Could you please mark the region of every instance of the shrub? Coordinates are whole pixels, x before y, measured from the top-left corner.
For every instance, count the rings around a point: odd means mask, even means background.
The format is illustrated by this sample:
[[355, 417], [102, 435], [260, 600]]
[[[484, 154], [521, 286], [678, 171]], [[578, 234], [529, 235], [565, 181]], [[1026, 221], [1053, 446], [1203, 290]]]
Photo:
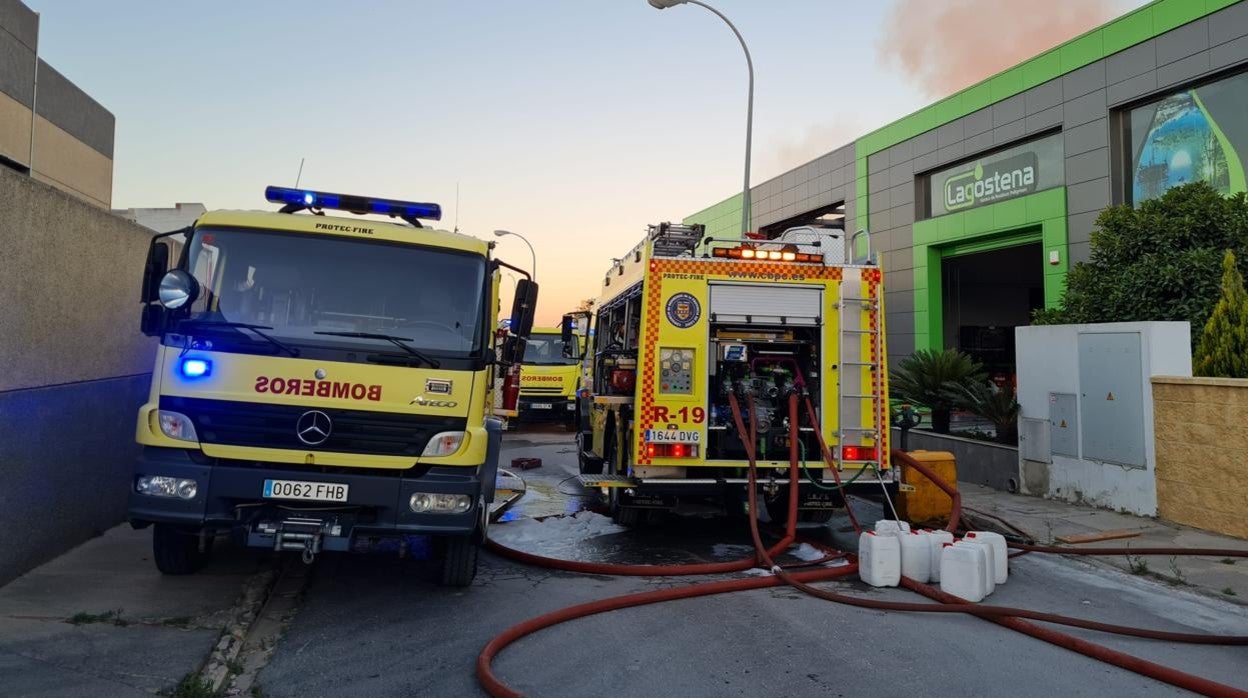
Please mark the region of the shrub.
[[1223, 272], [1221, 282], [1221, 296], [1204, 328], [1194, 359], [1194, 372], [1199, 376], [1248, 378], [1248, 294], [1245, 290], [1244, 280], [1237, 267], [1234, 254], [1228, 249], [1223, 257]]
[[1092, 235], [1089, 261], [1075, 265], [1068, 275], [1059, 308], [1040, 311], [1032, 317], [1035, 324], [1049, 324], [1171, 320], [1190, 322], [1194, 333], [1207, 322], [1219, 295], [1218, 281], [1223, 252], [1229, 248], [1238, 254], [1241, 273], [1248, 256], [1248, 199], [1243, 192], [1226, 198], [1203, 181], [1171, 188], [1162, 197], [1142, 202], [1137, 208], [1125, 205], [1108, 208], [1099, 215]]
[[1017, 424], [1020, 408], [1012, 387], [1000, 388], [991, 382], [984, 381], [958, 387], [955, 396], [957, 406], [991, 422], [999, 442], [1013, 445], [1017, 445]]
[[923, 350], [916, 352], [901, 362], [894, 371], [890, 380], [890, 390], [894, 398], [929, 408], [931, 412], [931, 425], [933, 430], [939, 433], [949, 433], [951, 411], [956, 407], [959, 388], [984, 381], [984, 376], [981, 365], [962, 352], [953, 349], [941, 351]]

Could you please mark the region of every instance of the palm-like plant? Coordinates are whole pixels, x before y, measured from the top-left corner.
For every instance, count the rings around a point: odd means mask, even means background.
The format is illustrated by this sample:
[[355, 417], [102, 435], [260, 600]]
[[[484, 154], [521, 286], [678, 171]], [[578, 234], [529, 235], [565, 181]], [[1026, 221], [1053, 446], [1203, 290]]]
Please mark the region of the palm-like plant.
[[1012, 388], [1000, 388], [991, 382], [981, 381], [967, 385], [959, 386], [951, 397], [955, 398], [957, 406], [991, 422], [994, 427], [997, 441], [1009, 444], [1017, 444], [1017, 421], [1020, 411], [1020, 407]]
[[895, 398], [931, 409], [931, 428], [938, 433], [949, 433], [951, 411], [959, 405], [960, 388], [983, 382], [984, 376], [981, 365], [962, 352], [953, 349], [944, 351], [920, 350], [903, 360], [891, 375], [890, 390]]

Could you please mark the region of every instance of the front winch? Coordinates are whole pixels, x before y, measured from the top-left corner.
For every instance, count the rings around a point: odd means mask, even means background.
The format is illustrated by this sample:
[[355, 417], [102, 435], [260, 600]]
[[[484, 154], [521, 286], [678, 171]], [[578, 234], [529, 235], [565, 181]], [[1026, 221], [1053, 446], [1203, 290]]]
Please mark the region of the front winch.
[[279, 552], [286, 551], [300, 551], [302, 561], [306, 564], [311, 564], [322, 549], [324, 536], [339, 538], [342, 534], [342, 525], [313, 518], [288, 518], [276, 522], [268, 521], [260, 522], [251, 534], [261, 539], [272, 537], [272, 549]]

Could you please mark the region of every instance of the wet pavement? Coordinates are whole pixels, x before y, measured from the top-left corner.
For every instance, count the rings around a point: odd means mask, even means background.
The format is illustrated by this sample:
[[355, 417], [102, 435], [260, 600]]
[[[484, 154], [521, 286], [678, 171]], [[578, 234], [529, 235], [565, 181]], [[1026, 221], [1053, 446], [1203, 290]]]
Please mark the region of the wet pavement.
[[[629, 609], [552, 627], [507, 648], [494, 664], [499, 677], [531, 696], [634, 695], [1010, 695], [1034, 696], [1179, 695], [1181, 691], [970, 617], [886, 613], [831, 604], [785, 588], [773, 588]], [[434, 586], [434, 562], [324, 555], [318, 561], [304, 600], [259, 682], [264, 695], [482, 695], [473, 673], [477, 653], [497, 632], [540, 613], [609, 596], [723, 578], [632, 578], [574, 574], [524, 566], [486, 553], [475, 585], [457, 591]], [[490, 535], [532, 552], [571, 559], [658, 564], [733, 560], [750, 553], [746, 526], [716, 518], [673, 518], [656, 528], [623, 532], [591, 512], [539, 522], [532, 520], [594, 507], [596, 498], [576, 485], [575, 451], [569, 433], [542, 430], [506, 434], [502, 467], [519, 457], [542, 457], [542, 468], [517, 471], [530, 490]], [[1060, 558], [1029, 556], [1011, 562], [1011, 580], [991, 597], [993, 602], [1163, 629], [1248, 634], [1246, 610], [1145, 579]], [[1248, 688], [1248, 648], [1182, 646], [1068, 631], [1114, 648], [1229, 684]], [[835, 546], [852, 546], [845, 519], [821, 527], [803, 529], [803, 536]], [[849, 581], [822, 585], [855, 594], [910, 601], [918, 597], [902, 590], [877, 590]], [[879, 510], [865, 503], [858, 512], [869, 521]]]

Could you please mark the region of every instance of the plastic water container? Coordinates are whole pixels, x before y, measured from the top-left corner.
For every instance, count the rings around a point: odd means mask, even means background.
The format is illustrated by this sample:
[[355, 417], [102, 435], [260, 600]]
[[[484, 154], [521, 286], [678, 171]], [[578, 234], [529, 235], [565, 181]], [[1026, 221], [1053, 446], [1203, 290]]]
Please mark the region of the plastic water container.
[[995, 591], [995, 551], [991, 543], [983, 539], [977, 538], [964, 538], [956, 542], [954, 546], [976, 546], [984, 549], [984, 566], [981, 572], [985, 589], [985, 595], [989, 595]]
[[941, 578], [940, 576], [941, 560], [941, 552], [945, 544], [951, 544], [955, 541], [952, 533], [942, 530], [926, 531], [930, 550], [930, 566], [931, 570], [930, 579], [933, 582], [939, 582]]
[[980, 602], [987, 594], [984, 571], [986, 567], [985, 547], [977, 544], [964, 544], [960, 543], [945, 543], [941, 552], [940, 588], [944, 592], [970, 602]]
[[879, 535], [870, 531], [860, 534], [858, 556], [860, 580], [872, 586], [879, 587], [894, 587], [899, 584], [901, 572], [901, 549], [898, 537], [894, 535]]
[[921, 583], [926, 583], [930, 580], [931, 560], [931, 552], [928, 540], [928, 534], [914, 531], [896, 536], [900, 545], [900, 562], [902, 575]]
[[1006, 540], [1001, 534], [987, 531], [974, 531], [967, 533], [966, 538], [985, 541], [992, 545], [994, 556], [994, 584], [1005, 584], [1008, 577], [1008, 549]]
[[907, 522], [888, 519], [882, 519], [876, 521], [874, 529], [877, 534], [898, 533], [909, 533], [911, 529]]

